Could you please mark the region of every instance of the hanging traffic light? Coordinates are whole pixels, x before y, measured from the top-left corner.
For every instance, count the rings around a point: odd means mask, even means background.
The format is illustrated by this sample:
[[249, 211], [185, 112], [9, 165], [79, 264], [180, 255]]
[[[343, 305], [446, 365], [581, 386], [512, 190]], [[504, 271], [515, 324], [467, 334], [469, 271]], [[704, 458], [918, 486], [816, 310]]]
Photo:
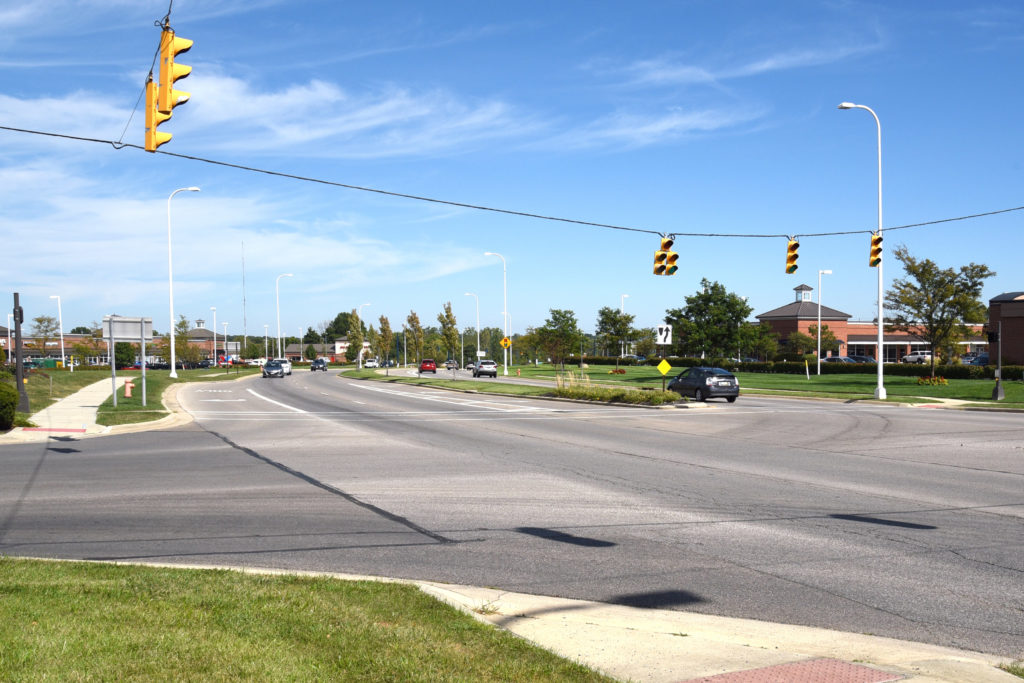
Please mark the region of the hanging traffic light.
[[146, 83], [145, 143], [145, 151], [155, 152], [158, 147], [171, 139], [172, 134], [164, 132], [158, 132], [157, 126], [172, 117], [169, 113], [163, 113], [158, 110], [158, 89], [151, 77]]
[[673, 275], [678, 269], [677, 261], [678, 259], [678, 253], [671, 250], [674, 243], [673, 238], [663, 237], [660, 242], [660, 248], [655, 253], [653, 273], [657, 275]]
[[174, 107], [188, 101], [191, 95], [187, 92], [174, 90], [173, 86], [176, 81], [189, 75], [193, 67], [175, 63], [175, 56], [180, 53], [188, 51], [192, 46], [194, 41], [177, 37], [172, 29], [165, 27], [162, 32], [160, 46], [160, 61], [158, 111], [169, 115]]
[[796, 239], [791, 238], [788, 242], [787, 249], [786, 272], [788, 274], [793, 274], [798, 268], [797, 261], [799, 257], [798, 250], [800, 245]]
[[870, 267], [878, 267], [882, 260], [882, 246], [883, 238], [880, 233], [873, 233], [871, 236], [871, 243], [869, 261]]

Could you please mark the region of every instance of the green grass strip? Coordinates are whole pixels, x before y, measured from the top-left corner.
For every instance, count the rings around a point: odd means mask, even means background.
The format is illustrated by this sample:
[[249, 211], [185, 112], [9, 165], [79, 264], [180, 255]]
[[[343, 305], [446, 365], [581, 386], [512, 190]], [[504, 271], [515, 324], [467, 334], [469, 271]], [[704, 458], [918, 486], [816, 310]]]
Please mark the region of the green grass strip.
[[49, 680], [187, 681], [234, 680], [482, 681], [606, 681], [611, 680], [477, 620], [430, 597], [411, 585], [282, 575], [256, 575], [223, 570], [197, 570], [38, 561], [0, 558], [0, 680], [38, 681]]

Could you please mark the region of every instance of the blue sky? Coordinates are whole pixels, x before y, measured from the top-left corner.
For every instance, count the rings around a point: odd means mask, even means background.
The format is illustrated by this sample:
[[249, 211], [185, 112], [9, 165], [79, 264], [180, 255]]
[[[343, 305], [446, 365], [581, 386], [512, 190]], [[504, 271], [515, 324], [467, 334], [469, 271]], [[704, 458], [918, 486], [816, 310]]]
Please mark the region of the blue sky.
[[[362, 304], [366, 320], [385, 315], [399, 328], [411, 309], [430, 324], [449, 300], [462, 327], [475, 325], [474, 294], [479, 295], [481, 326], [502, 325], [502, 263], [487, 250], [507, 259], [509, 311], [515, 332], [543, 323], [551, 308], [573, 309], [585, 330], [592, 332], [599, 308], [624, 304], [640, 326], [654, 326], [707, 278], [746, 298], [757, 314], [788, 303], [801, 282], [816, 287], [819, 268], [834, 271], [823, 280], [824, 304], [868, 321], [874, 317], [878, 273], [867, 266], [869, 232], [877, 223], [876, 127], [869, 112], [836, 110], [842, 100], [871, 106], [882, 123], [884, 224], [886, 228], [1024, 206], [1024, 6], [1017, 2], [764, 2], [758, 1], [429, 3], [257, 0], [175, 1], [169, 24], [195, 45], [177, 60], [194, 68], [177, 86], [193, 95], [162, 128], [174, 135], [161, 151], [404, 194], [666, 233], [801, 235], [860, 230], [856, 235], [801, 238], [799, 271], [784, 274], [786, 238], [678, 237], [681, 271], [670, 278], [650, 273], [657, 235], [487, 212], [278, 177], [126, 148], [0, 130], [0, 293], [19, 292], [28, 317], [57, 314], [51, 295], [61, 295], [65, 330], [113, 314], [150, 316], [161, 333], [168, 327], [167, 198], [177, 187], [200, 186], [201, 193], [178, 193], [171, 206], [175, 313], [211, 321], [211, 305], [230, 333], [275, 334], [275, 279], [281, 273], [281, 328], [290, 335]], [[168, 0], [0, 2], [0, 125], [142, 145], [145, 112], [140, 98]], [[999, 274], [987, 282], [984, 298], [1024, 289], [1024, 210], [885, 234], [886, 255], [900, 244], [944, 267], [983, 262]], [[885, 260], [885, 282], [904, 276], [895, 259]]]

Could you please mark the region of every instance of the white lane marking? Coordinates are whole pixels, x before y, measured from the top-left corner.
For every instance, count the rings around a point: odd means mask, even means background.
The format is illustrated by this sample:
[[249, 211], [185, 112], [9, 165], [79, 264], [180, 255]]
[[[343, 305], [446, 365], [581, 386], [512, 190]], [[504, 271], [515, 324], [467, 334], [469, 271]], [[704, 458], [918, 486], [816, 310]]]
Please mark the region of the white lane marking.
[[306, 413], [307, 411], [290, 406], [261, 395], [254, 391], [250, 387], [247, 391], [258, 398], [268, 402], [293, 411], [297, 413]]
[[503, 412], [527, 412], [550, 411], [550, 408], [517, 405], [477, 399], [446, 396], [430, 393], [416, 393], [372, 386], [360, 383], [348, 382], [350, 386], [372, 391], [427, 401], [452, 404]]
[[362, 405], [366, 405], [366, 403], [361, 401], [353, 400], [354, 403]]

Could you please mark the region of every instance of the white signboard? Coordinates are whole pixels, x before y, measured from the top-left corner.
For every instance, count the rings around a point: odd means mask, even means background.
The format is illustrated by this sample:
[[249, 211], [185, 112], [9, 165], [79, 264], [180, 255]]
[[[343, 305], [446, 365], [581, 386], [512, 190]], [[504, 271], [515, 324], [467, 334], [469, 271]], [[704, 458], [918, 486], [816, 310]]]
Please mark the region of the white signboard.
[[672, 326], [665, 324], [657, 326], [657, 338], [655, 343], [658, 345], [672, 345]]
[[113, 316], [103, 316], [103, 332], [106, 339], [118, 342], [139, 342], [142, 338], [146, 341], [152, 341], [152, 318]]

